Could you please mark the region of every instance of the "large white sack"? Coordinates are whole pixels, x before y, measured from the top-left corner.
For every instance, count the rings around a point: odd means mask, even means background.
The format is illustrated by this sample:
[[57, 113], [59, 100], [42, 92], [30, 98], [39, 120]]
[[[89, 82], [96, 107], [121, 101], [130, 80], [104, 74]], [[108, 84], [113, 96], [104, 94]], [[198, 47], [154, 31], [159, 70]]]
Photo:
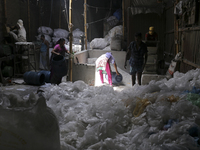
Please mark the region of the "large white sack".
[[51, 35], [53, 34], [53, 31], [50, 27], [42, 26], [38, 28], [38, 34], [42, 34]]
[[[48, 35], [44, 34], [46, 40], [50, 43], [51, 41], [51, 37]], [[39, 42], [41, 39], [41, 35], [43, 34], [38, 34], [40, 35], [36, 36], [36, 38]]]
[[81, 39], [79, 38], [73, 37], [73, 39], [72, 43], [75, 44], [81, 44]]
[[110, 46], [111, 50], [120, 51], [121, 49], [121, 37], [117, 36], [113, 37], [112, 36]]
[[[72, 51], [75, 53], [81, 51], [81, 45], [76, 45], [72, 44]], [[68, 43], [64, 45], [67, 50], [71, 50], [70, 49], [69, 43]]]
[[77, 28], [78, 29], [75, 29], [72, 33], [74, 38], [80, 38], [80, 36], [84, 35], [84, 32]]
[[109, 32], [109, 35], [111, 38], [117, 36], [123, 36], [123, 26], [121, 25], [117, 26], [116, 26], [112, 28]]
[[[61, 37], [52, 37], [52, 41], [54, 45], [57, 43], [60, 38]], [[64, 37], [65, 41], [66, 45], [68, 42], [69, 41], [65, 38]]]
[[58, 28], [59, 29], [54, 29], [53, 36], [56, 37], [63, 38], [67, 38], [69, 33], [67, 30]]
[[111, 38], [109, 34], [108, 34], [103, 38], [107, 41], [108, 41], [109, 45], [111, 42]]
[[96, 38], [92, 40], [90, 44], [90, 47], [93, 49], [103, 49], [109, 44], [108, 41], [107, 41], [103, 38]]

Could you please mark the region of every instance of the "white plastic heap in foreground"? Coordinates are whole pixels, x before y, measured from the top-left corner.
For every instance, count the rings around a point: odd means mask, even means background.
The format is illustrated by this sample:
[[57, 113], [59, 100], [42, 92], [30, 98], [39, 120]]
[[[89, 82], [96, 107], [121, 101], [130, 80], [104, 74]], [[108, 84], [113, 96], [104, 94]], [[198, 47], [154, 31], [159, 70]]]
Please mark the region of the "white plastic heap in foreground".
[[130, 88], [128, 87], [124, 88], [121, 92], [115, 90], [111, 87], [107, 86], [95, 87], [86, 85], [83, 81], [78, 81], [73, 83], [69, 82], [62, 83], [58, 86], [54, 86], [52, 85], [44, 89], [45, 90], [44, 95], [47, 101], [47, 105], [54, 111], [59, 121], [60, 127], [60, 132], [61, 146], [63, 150], [68, 149], [72, 150], [76, 149], [80, 150], [84, 149], [91, 150], [113, 149], [120, 150], [170, 150], [174, 149], [178, 150], [189, 149], [195, 150], [200, 148], [198, 144], [200, 135], [199, 133], [200, 121], [200, 112], [198, 100], [200, 100], [200, 96], [196, 93], [200, 87], [200, 69], [188, 71], [186, 74], [175, 72], [174, 77], [169, 80], [165, 79], [158, 81], [151, 81], [149, 85], [142, 86], [136, 85]]
[[[6, 138], [1, 138], [5, 133], [18, 140], [13, 145], [20, 149], [24, 146], [24, 143], [34, 143], [33, 146], [39, 149], [43, 146], [55, 147], [61, 145], [61, 150], [106, 150], [110, 149], [114, 150], [181, 150], [188, 149], [195, 150], [199, 149], [200, 127], [200, 69], [190, 71], [185, 74], [177, 72], [174, 73], [174, 77], [169, 80], [165, 79], [158, 81], [151, 81], [148, 85], [140, 86], [136, 84], [134, 87], [125, 87], [122, 91], [118, 91], [109, 86], [103, 86], [97, 87], [89, 86], [82, 81], [77, 81], [73, 83], [69, 82], [64, 82], [57, 86], [51, 85], [42, 87], [44, 91], [43, 95], [46, 99], [40, 97], [33, 107], [23, 110], [27, 113], [22, 113], [22, 109], [18, 110], [17, 104], [12, 101], [19, 97], [14, 96], [9, 98], [12, 107], [10, 108], [5, 104], [1, 104], [1, 112], [0, 125], [1, 129], [0, 144], [2, 145]], [[58, 136], [58, 126], [56, 126], [55, 117], [52, 115], [55, 114], [59, 122], [60, 134], [60, 138]], [[33, 95], [29, 95], [29, 100], [32, 104], [34, 101]], [[49, 106], [54, 112], [49, 113]], [[29, 135], [30, 139], [23, 139]], [[45, 106], [45, 99], [48, 107]], [[61, 142], [58, 144], [59, 138]]]

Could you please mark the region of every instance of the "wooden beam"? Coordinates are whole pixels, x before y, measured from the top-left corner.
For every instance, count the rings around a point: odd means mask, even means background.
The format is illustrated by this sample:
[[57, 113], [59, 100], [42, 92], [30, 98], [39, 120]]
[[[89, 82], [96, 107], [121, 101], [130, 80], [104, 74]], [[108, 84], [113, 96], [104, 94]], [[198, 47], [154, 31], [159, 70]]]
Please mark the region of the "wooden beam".
[[29, 32], [28, 38], [30, 38], [30, 33], [31, 35], [30, 31], [31, 27], [30, 26], [30, 0], [28, 0], [28, 34]]
[[[178, 21], [175, 14], [174, 16], [174, 39], [175, 45], [174, 50], [175, 48], [175, 53], [176, 55], [179, 51], [179, 41], [180, 43], [179, 38], [179, 19]], [[180, 0], [176, 0], [176, 2], [174, 4], [174, 8], [175, 8], [179, 1]]]
[[122, 14], [123, 28], [123, 43], [125, 39], [125, 36], [124, 38], [125, 35], [125, 30], [124, 32], [125, 24], [125, 0], [122, 0]]
[[85, 48], [87, 51], [87, 0], [84, 0], [84, 28], [85, 32], [84, 30], [85, 34]]
[[186, 64], [187, 64], [196, 68], [200, 68], [200, 66], [192, 62], [187, 60], [188, 59], [183, 59], [182, 61]]
[[72, 0], [69, 0], [69, 30], [70, 34], [69, 39], [70, 56], [69, 67], [69, 79], [72, 83], [72, 70], [73, 62], [72, 53], [73, 55], [72, 46], [72, 37], [73, 39], [72, 32]]

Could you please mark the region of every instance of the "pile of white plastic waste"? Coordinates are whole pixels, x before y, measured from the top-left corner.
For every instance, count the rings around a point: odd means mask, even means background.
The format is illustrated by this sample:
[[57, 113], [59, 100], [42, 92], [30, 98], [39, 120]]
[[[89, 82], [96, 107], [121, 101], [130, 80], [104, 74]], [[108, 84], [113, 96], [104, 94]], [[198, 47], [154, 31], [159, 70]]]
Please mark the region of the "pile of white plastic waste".
[[121, 44], [121, 42], [123, 34], [123, 26], [121, 25], [117, 26], [116, 26], [112, 28], [104, 38], [95, 38], [90, 42], [90, 46], [92, 49], [109, 50], [113, 50], [120, 51], [122, 49]]
[[52, 29], [49, 27], [44, 26], [40, 26], [38, 29], [38, 35], [36, 37], [37, 41], [41, 41], [41, 35], [44, 35], [46, 40], [49, 42], [49, 46], [52, 47], [53, 45], [51, 38], [52, 38], [53, 33], [53, 29]]
[[72, 31], [73, 37], [73, 44], [79, 45], [80, 43], [81, 45], [81, 36], [84, 36], [84, 32], [82, 31], [78, 28], [76, 28], [76, 29]]
[[66, 45], [68, 42], [68, 38], [67, 40], [69, 33], [67, 30], [58, 28], [59, 29], [54, 29], [52, 40], [54, 45], [56, 45], [56, 43], [60, 40], [58, 39], [64, 38], [65, 40]]
[[[50, 47], [54, 47], [59, 40], [59, 39], [64, 38], [65, 40], [66, 45], [70, 46], [69, 45], [68, 40], [69, 33], [66, 29], [56, 28], [58, 29], [53, 29], [49, 27], [44, 26], [40, 26], [38, 29], [38, 35], [36, 37], [37, 41], [41, 41], [41, 37], [42, 33], [44, 35], [46, 40], [49, 42], [50, 46]], [[77, 28], [76, 29], [72, 31], [73, 38], [72, 42], [74, 47], [74, 45], [80, 45], [81, 47], [81, 36], [85, 35], [84, 34], [84, 32]], [[75, 49], [73, 46], [73, 51], [75, 51]]]
[[184, 74], [179, 72], [174, 72], [174, 77], [168, 80], [166, 78], [159, 81], [152, 81], [147, 85], [140, 86], [136, 84], [134, 87], [126, 87], [120, 91], [116, 90], [112, 87], [108, 86], [103, 86], [97, 87], [89, 86], [82, 81], [77, 81], [73, 83], [69, 82], [64, 82], [57, 86], [51, 85], [44, 88], [44, 96], [47, 100], [47, 104], [55, 113], [59, 121], [60, 133], [60, 137], [62, 150], [81, 150], [85, 149], [90, 150], [106, 150], [108, 149], [123, 150], [184, 150], [188, 149], [195, 150], [200, 149], [200, 107], [200, 69], [192, 70]]

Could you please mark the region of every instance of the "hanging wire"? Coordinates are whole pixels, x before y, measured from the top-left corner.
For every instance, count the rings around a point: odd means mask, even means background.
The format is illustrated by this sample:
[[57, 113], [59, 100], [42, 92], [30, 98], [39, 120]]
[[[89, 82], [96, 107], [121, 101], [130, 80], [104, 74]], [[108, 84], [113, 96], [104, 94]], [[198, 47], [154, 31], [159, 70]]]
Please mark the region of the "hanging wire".
[[[92, 22], [87, 23], [87, 29], [89, 24], [93, 24], [107, 19], [110, 15], [112, 7], [112, 0], [110, 2], [110, 6], [109, 11], [105, 18], [100, 19]], [[97, 8], [102, 8], [103, 7], [99, 7]], [[94, 7], [96, 8], [98, 7]]]
[[104, 20], [108, 18], [107, 17], [102, 19], [100, 19], [86, 24], [90, 25], [88, 24], [93, 24]]
[[[110, 2], [110, 7], [109, 8], [101, 7], [97, 7], [86, 4], [86, 6], [92, 8], [96, 9], [96, 13], [99, 9], [105, 9], [103, 10], [108, 9], [109, 9], [109, 11], [105, 18], [100, 19], [86, 24], [88, 29], [89, 24], [91, 24], [99, 22], [105, 20], [110, 16], [112, 8], [112, 0]], [[67, 21], [67, 24], [69, 24], [69, 19], [68, 16], [69, 18], [67, 7], [68, 9], [67, 4], [68, 0], [62, 0], [64, 1], [65, 13], [65, 17]], [[74, 25], [68, 25], [68, 30], [71, 28], [69, 27]]]
[[87, 4], [85, 5], [89, 8], [99, 9], [110, 10], [111, 8], [100, 7], [94, 6], [92, 6]]

